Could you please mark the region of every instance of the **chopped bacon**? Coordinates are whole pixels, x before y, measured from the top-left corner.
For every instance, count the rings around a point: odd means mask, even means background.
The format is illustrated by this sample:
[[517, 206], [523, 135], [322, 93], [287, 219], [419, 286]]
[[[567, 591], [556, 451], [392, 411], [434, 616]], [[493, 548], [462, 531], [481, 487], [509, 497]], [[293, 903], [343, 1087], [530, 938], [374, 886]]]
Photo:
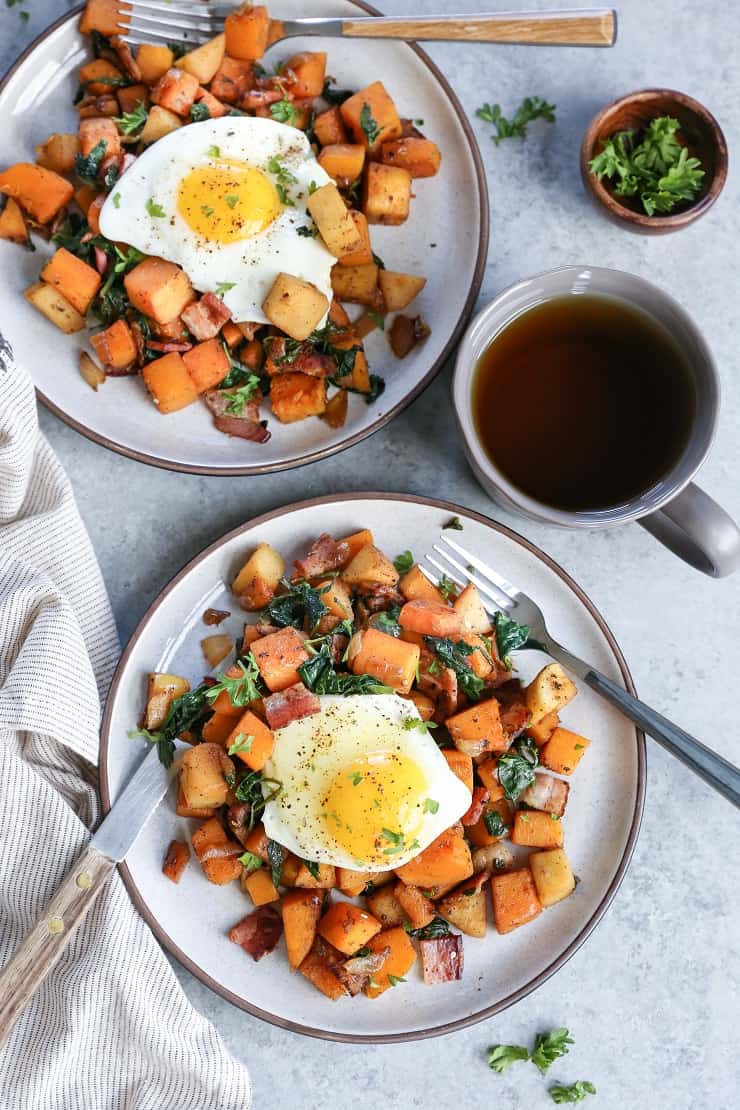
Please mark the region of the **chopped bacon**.
[[164, 341], [147, 339], [144, 344], [149, 349], [165, 353], [178, 352], [185, 352], [192, 349], [193, 344], [188, 342], [180, 342], [172, 340]]
[[137, 156], [129, 152], [124, 152], [121, 157], [119, 169], [119, 175], [122, 175], [133, 165], [137, 158]]
[[509, 745], [521, 733], [528, 723], [530, 715], [525, 699], [521, 683], [515, 679], [508, 681], [497, 689], [496, 696], [500, 704], [500, 717], [503, 730]]
[[259, 907], [245, 917], [230, 930], [229, 939], [238, 944], [256, 961], [274, 950], [282, 934], [283, 929], [281, 917], [277, 911], [267, 904]]
[[277, 90], [263, 89], [253, 89], [245, 92], [239, 102], [239, 107], [244, 109], [255, 110], [259, 108], [266, 107], [283, 99], [283, 93]]
[[242, 845], [226, 839], [223, 842], [219, 841], [214, 843], [210, 843], [199, 851], [197, 853], [199, 861], [202, 863], [208, 860], [217, 859], [232, 859], [236, 858], [242, 854]]
[[291, 364], [291, 370], [299, 371], [313, 377], [324, 378], [334, 376], [337, 371], [337, 364], [333, 356], [321, 354], [315, 351], [309, 350], [298, 355]]
[[187, 306], [181, 313], [181, 318], [188, 329], [197, 340], [202, 341], [213, 338], [217, 335], [224, 323], [231, 319], [231, 311], [220, 298], [211, 293], [205, 293], [200, 299]]
[[230, 806], [227, 812], [227, 823], [231, 832], [243, 847], [246, 846], [246, 840], [251, 832], [249, 824], [251, 813], [251, 807], [249, 803], [236, 803]]
[[402, 127], [401, 138], [423, 138], [424, 136], [422, 132], [416, 127], [413, 120], [406, 118], [402, 118], [400, 122]]
[[332, 658], [335, 664], [339, 664], [343, 660], [348, 644], [349, 640], [347, 636], [343, 634], [338, 633], [331, 636], [330, 649]]
[[169, 845], [162, 869], [165, 876], [175, 883], [179, 883], [181, 877], [190, 859], [190, 851], [187, 844], [176, 840], [172, 840]]
[[[438, 723], [442, 723], [460, 708], [462, 699], [459, 691], [457, 675], [452, 669], [442, 666], [435, 654], [422, 647], [420, 658], [420, 676], [418, 684], [419, 690], [433, 698], [437, 704], [433, 720]], [[435, 659], [439, 665], [439, 671], [435, 673], [430, 672], [430, 667], [434, 666]]]
[[228, 407], [233, 395], [231, 391], [214, 389], [206, 391], [202, 398], [213, 414], [215, 427], [223, 433], [250, 440], [254, 442], [263, 443], [269, 440], [271, 434], [267, 428], [265, 422], [259, 420], [259, 402], [255, 400], [247, 401], [240, 413], [229, 413]]
[[268, 725], [272, 730], [284, 727], [288, 724], [319, 712], [320, 704], [318, 697], [301, 682], [264, 698], [263, 704]]
[[345, 565], [348, 558], [349, 548], [346, 542], [342, 541], [337, 543], [329, 533], [322, 533], [313, 543], [303, 559], [295, 560], [294, 564], [299, 575], [306, 579], [312, 579], [331, 572]]
[[422, 961], [424, 982], [428, 985], [432, 985], [461, 979], [464, 965], [463, 940], [458, 934], [425, 940], [420, 940], [419, 944]]
[[238, 321], [237, 326], [246, 340], [250, 341], [254, 339], [257, 331], [263, 326], [260, 322]]
[[129, 326], [133, 336], [137, 351], [138, 363], [141, 364], [144, 362], [144, 355], [146, 343], [146, 338], [140, 325], [136, 320], [129, 321]]
[[480, 819], [490, 796], [489, 790], [482, 786], [476, 786], [473, 791], [471, 804], [468, 810], [461, 819], [463, 826], [468, 826], [475, 825]]
[[555, 814], [557, 816], [562, 816], [565, 810], [568, 798], [569, 784], [562, 780], [549, 775], [537, 772], [535, 776], [535, 782], [524, 790], [519, 801], [534, 809]]
[[105, 275], [109, 264], [109, 256], [100, 247], [96, 246], [93, 248], [96, 268], [100, 275]]
[[98, 172], [98, 178], [100, 181], [104, 181], [109, 170], [114, 167], [115, 167], [117, 177], [120, 172], [120, 158], [119, 154], [114, 154], [102, 160]]
[[119, 35], [113, 35], [107, 40], [117, 56], [118, 62], [131, 79], [133, 84], [138, 84], [142, 79], [142, 73], [127, 43]]
[[387, 946], [379, 951], [363, 956], [353, 957], [343, 962], [336, 970], [337, 976], [347, 989], [350, 995], [355, 996], [363, 989], [376, 972], [380, 970], [391, 952], [391, 947]]
[[405, 599], [403, 596], [394, 586], [378, 584], [375, 584], [368, 588], [367, 592], [363, 597], [365, 605], [370, 613], [375, 613], [383, 611], [387, 609], [392, 605], [396, 605], [403, 606]]
[[117, 368], [105, 365], [105, 371], [106, 377], [119, 377], [135, 375], [139, 373], [138, 366], [134, 363], [127, 367], [121, 368]]

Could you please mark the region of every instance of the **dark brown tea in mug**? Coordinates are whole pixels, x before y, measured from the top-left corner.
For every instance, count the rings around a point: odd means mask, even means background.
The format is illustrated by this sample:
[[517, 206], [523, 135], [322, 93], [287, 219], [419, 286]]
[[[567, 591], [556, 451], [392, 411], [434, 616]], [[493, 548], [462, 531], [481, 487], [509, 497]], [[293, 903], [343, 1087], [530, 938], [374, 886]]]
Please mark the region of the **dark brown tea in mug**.
[[494, 465], [525, 495], [554, 508], [571, 512], [615, 507], [647, 491], [669, 473], [687, 446], [696, 410], [691, 369], [679, 345], [663, 325], [631, 305], [610, 297], [584, 294], [563, 296], [534, 307], [507, 324], [481, 356], [473, 379], [473, 416], [479, 438]]

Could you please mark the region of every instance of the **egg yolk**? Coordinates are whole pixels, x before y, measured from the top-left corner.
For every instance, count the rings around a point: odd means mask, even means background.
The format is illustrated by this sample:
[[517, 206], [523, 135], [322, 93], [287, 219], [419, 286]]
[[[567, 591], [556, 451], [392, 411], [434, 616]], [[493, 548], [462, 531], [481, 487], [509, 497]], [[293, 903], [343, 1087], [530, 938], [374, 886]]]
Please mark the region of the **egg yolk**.
[[323, 801], [322, 816], [333, 838], [349, 853], [358, 864], [386, 862], [390, 868], [399, 854], [417, 847], [416, 838], [422, 829], [424, 806], [428, 790], [426, 778], [416, 764], [408, 758], [394, 752], [384, 751], [363, 755], [344, 767], [334, 778]]
[[181, 180], [178, 192], [178, 210], [189, 227], [204, 239], [221, 243], [228, 243], [253, 237], [264, 231], [280, 213], [281, 205], [274, 183], [263, 171], [243, 163], [225, 161], [215, 166], [202, 166], [194, 169]]

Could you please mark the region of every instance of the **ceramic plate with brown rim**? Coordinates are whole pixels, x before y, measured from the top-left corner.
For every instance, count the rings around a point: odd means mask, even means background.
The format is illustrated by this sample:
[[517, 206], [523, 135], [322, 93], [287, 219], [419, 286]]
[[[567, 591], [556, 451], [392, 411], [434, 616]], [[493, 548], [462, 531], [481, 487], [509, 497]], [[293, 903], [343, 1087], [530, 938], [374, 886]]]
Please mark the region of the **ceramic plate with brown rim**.
[[[261, 445], [218, 433], [205, 406], [199, 403], [172, 415], [160, 416], [138, 377], [109, 380], [96, 393], [83, 381], [78, 368], [81, 335], [65, 336], [23, 300], [22, 290], [35, 281], [49, 248], [43, 242], [35, 253], [28, 253], [7, 242], [0, 242], [0, 328], [34, 379], [40, 399], [61, 418], [94, 441], [148, 464], [189, 472], [219, 474], [255, 474], [283, 469], [320, 459], [357, 442], [387, 423], [426, 387], [443, 364], [474, 305], [482, 277], [488, 245], [488, 199], [480, 156], [470, 126], [447, 81], [419, 48], [399, 42], [305, 38], [276, 46], [267, 57], [275, 62], [303, 49], [326, 49], [329, 69], [340, 87], [359, 88], [381, 77], [407, 117], [424, 119], [427, 132], [440, 146], [444, 160], [438, 177], [415, 182], [411, 216], [403, 226], [373, 228], [373, 246], [389, 268], [427, 276], [427, 284], [413, 306], [432, 326], [432, 335], [402, 360], [395, 359], [382, 332], [370, 335], [365, 343], [371, 370], [386, 378], [386, 392], [370, 406], [360, 396], [352, 396], [345, 426], [334, 431], [318, 417], [283, 426], [268, 413], [272, 438]], [[49, 28], [16, 63], [0, 86], [0, 165], [34, 159], [34, 147], [54, 132], [74, 131], [77, 119], [72, 106], [79, 65], [88, 59], [89, 47], [77, 29], [78, 8]], [[275, 14], [282, 16], [341, 15], [371, 8], [349, 0], [283, 0]]]
[[[196, 861], [190, 863], [178, 887], [162, 876], [162, 859], [171, 838], [188, 839], [194, 823], [176, 816], [174, 786], [142, 833], [121, 871], [133, 900], [165, 947], [209, 987], [252, 1014], [291, 1030], [325, 1038], [350, 1041], [389, 1041], [413, 1039], [461, 1028], [501, 1010], [527, 994], [560, 968], [584, 941], [613, 899], [630, 859], [640, 823], [645, 785], [644, 738], [623, 718], [585, 688], [563, 712], [563, 723], [593, 741], [573, 778], [565, 821], [565, 847], [580, 882], [571, 896], [510, 935], [497, 935], [490, 921], [485, 939], [464, 938], [464, 971], [462, 980], [435, 987], [424, 985], [417, 963], [404, 982], [373, 1001], [361, 996], [331, 1002], [299, 975], [290, 973], [282, 940], [274, 953], [257, 963], [227, 937], [228, 931], [252, 906], [236, 882], [219, 888], [208, 883]], [[451, 504], [410, 497], [369, 493], [326, 498], [296, 504], [258, 518], [229, 533], [200, 554], [178, 574], [144, 615], [120, 662], [107, 705], [102, 729], [101, 788], [106, 812], [143, 754], [142, 743], [126, 735], [140, 718], [149, 670], [174, 671], [199, 682], [204, 670], [199, 642], [205, 633], [201, 615], [208, 606], [233, 613], [221, 628], [237, 635], [244, 619], [226, 585], [259, 542], [271, 542], [288, 560], [303, 554], [309, 542], [324, 530], [338, 537], [368, 526], [378, 546], [392, 556], [408, 548], [418, 556], [429, 550], [452, 515], [461, 517], [460, 543], [492, 562], [505, 577], [520, 584], [539, 601], [559, 639], [629, 690], [633, 688], [626, 664], [604, 620], [578, 586], [553, 561], [521, 537], [484, 517]], [[521, 677], [528, 681], [547, 660], [539, 651], [518, 651], [514, 662]]]

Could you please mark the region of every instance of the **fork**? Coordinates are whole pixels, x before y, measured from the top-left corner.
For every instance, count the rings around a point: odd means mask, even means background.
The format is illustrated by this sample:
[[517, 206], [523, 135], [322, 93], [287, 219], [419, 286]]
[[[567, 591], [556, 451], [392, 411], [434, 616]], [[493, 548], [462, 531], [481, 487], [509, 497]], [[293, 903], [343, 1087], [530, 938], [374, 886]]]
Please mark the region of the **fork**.
[[[530, 636], [541, 643], [550, 655], [631, 720], [711, 786], [736, 806], [740, 808], [740, 769], [704, 745], [557, 642], [548, 631], [542, 611], [535, 601], [476, 556], [443, 534], [439, 544], [432, 545], [436, 555], [427, 554], [425, 558], [440, 575], [445, 575], [459, 586], [472, 583], [476, 586], [489, 613], [500, 611], [529, 627]], [[440, 580], [437, 574], [420, 565], [425, 576], [437, 586]]]
[[[271, 20], [269, 45], [288, 37], [318, 35], [331, 37], [484, 42], [514, 44], [594, 46], [611, 47], [616, 40], [616, 12], [608, 7], [548, 11], [503, 12], [487, 15], [432, 16], [413, 18], [376, 17], [308, 17], [290, 20]], [[120, 37], [132, 44], [167, 42], [177, 39], [197, 45], [223, 31], [225, 17], [235, 10], [237, 4], [212, 4], [198, 0], [121, 0], [118, 11]]]

